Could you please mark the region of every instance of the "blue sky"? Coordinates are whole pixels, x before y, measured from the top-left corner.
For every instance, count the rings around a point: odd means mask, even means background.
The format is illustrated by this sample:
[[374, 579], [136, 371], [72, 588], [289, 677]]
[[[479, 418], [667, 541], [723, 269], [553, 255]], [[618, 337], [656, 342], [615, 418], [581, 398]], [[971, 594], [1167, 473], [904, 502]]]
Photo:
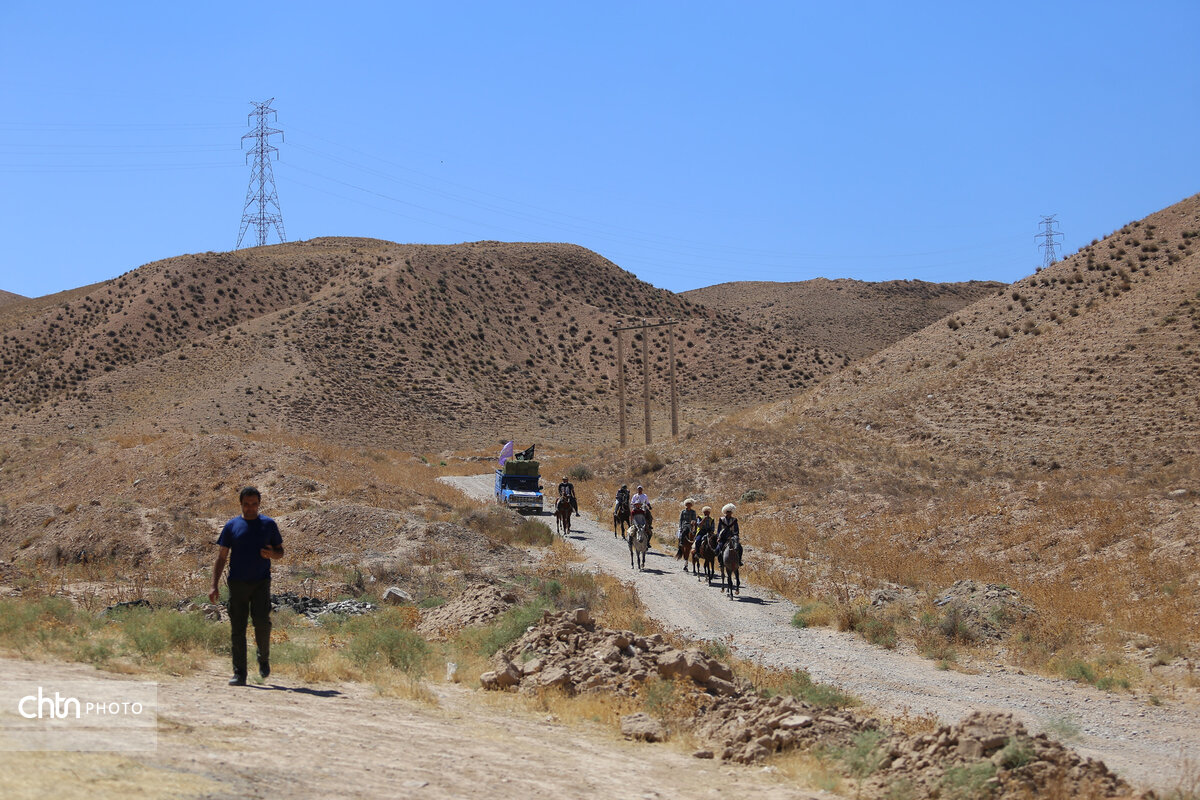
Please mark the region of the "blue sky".
[[1200, 2], [945, 3], [713, 2], [499, 3], [40, 3], [5, 0], [0, 18], [0, 288], [32, 297], [103, 280], [153, 260], [189, 252], [233, 249], [250, 174], [240, 144], [251, 102], [273, 97], [284, 139], [274, 170], [288, 239], [354, 234], [401, 242], [566, 241], [589, 247], [657, 286], [679, 291], [726, 281], [831, 278], [1013, 281], [1042, 262], [1035, 238], [1041, 214], [1058, 214], [1066, 252], [1200, 190]]

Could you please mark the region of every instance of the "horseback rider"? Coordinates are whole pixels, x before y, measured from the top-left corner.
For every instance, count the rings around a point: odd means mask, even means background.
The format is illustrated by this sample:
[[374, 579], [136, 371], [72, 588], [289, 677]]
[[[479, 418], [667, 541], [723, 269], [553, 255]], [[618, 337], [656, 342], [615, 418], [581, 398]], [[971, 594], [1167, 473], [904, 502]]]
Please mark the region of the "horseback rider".
[[684, 532], [695, 533], [698, 519], [697, 514], [693, 507], [695, 501], [689, 497], [684, 502], [684, 509], [680, 512], [679, 525], [677, 532], [677, 541], [682, 539]]
[[643, 487], [639, 485], [636, 492], [630, 499], [631, 515], [640, 511], [645, 514], [647, 528], [648, 532], [652, 530], [652, 508], [648, 497], [644, 492]]
[[719, 559], [731, 537], [737, 536], [737, 546], [738, 564], [742, 563], [743, 548], [740, 542], [740, 532], [737, 518], [733, 516], [736, 509], [733, 503], [728, 503], [722, 509], [723, 516], [717, 524], [717, 553]]
[[569, 499], [572, 508], [575, 515], [579, 515], [577, 500], [574, 487], [568, 476], [564, 475], [561, 482], [558, 486], [558, 495], [560, 498], [565, 497]]
[[627, 485], [624, 484], [617, 490], [614, 507], [614, 513], [619, 511], [623, 507], [628, 509], [630, 502], [630, 495]]
[[[715, 531], [715, 521], [711, 515], [712, 510], [710, 506], [704, 506], [701, 511], [703, 516], [699, 519], [697, 524], [695, 546], [699, 547], [701, 543], [706, 537], [710, 537]], [[708, 545], [712, 546], [713, 544], [710, 540]]]

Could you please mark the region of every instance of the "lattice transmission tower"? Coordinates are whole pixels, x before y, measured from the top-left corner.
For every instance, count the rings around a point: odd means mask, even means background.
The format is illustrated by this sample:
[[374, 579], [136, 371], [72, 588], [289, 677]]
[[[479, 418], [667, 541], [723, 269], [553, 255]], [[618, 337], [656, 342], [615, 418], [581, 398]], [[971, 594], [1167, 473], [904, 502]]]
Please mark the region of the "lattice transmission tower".
[[240, 249], [248, 227], [254, 225], [256, 230], [256, 247], [267, 244], [268, 229], [274, 227], [280, 242], [287, 242], [271, 164], [271, 154], [275, 153], [278, 159], [278, 149], [270, 144], [269, 137], [284, 132], [267, 126], [267, 114], [277, 114], [270, 106], [273, 99], [263, 102], [251, 102], [255, 109], [248, 116], [248, 123], [254, 129], [241, 137], [244, 146], [245, 139], [252, 139], [252, 148], [246, 155], [247, 164], [254, 157], [236, 248]]
[[1043, 257], [1042, 270], [1058, 262], [1058, 248], [1062, 246], [1054, 239], [1063, 235], [1057, 228], [1056, 215], [1042, 216], [1042, 231], [1034, 237], [1043, 240], [1038, 246], [1043, 250]]

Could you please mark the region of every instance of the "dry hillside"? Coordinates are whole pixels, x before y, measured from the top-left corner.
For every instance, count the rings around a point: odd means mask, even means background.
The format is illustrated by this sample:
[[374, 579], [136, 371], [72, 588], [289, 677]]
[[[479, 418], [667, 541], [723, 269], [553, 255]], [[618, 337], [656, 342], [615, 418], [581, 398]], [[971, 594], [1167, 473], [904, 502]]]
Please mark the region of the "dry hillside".
[[[846, 360], [820, 348], [802, 347], [726, 312], [710, 309], [644, 283], [589, 250], [569, 245], [481, 243], [447, 246], [401, 245], [367, 239], [323, 239], [234, 252], [196, 254], [155, 262], [93, 287], [9, 306], [0, 316], [0, 423], [28, 432], [106, 428], [119, 431], [279, 430], [331, 437], [338, 441], [414, 447], [491, 446], [502, 437], [585, 442], [601, 428], [611, 432], [616, 415], [616, 342], [610, 329], [644, 318], [675, 318], [680, 404], [694, 418], [789, 395], [843, 366]], [[651, 382], [660, 421], [666, 411], [668, 342], [661, 328], [649, 336]], [[636, 408], [642, 373], [639, 341], [625, 334], [631, 412]]]
[[921, 441], [942, 448], [1011, 464], [1073, 467], [1156, 466], [1200, 451], [1200, 199], [1196, 195], [1096, 241], [1057, 264], [961, 310], [943, 324], [932, 326], [861, 362], [797, 402], [792, 408], [844, 425], [865, 428], [897, 441]]
[[27, 299], [22, 296], [2, 290], [0, 290], [0, 306], [8, 305], [8, 304], [21, 301]]
[[758, 281], [731, 282], [685, 292], [681, 296], [707, 306], [729, 310], [766, 327], [789, 339], [847, 355], [853, 360], [880, 350], [986, 296], [1004, 288], [1005, 284], [989, 281], [974, 281], [954, 283], [932, 283], [916, 280], [899, 280], [880, 282], [820, 278], [790, 283]]
[[[1200, 452], [1200, 254], [1200, 197], [1192, 197], [1100, 239], [1049, 269], [1036, 273], [865, 359], [792, 399], [730, 415], [677, 442], [599, 454], [588, 462], [605, 488], [629, 474], [646, 475], [660, 503], [692, 496], [715, 507], [739, 497], [744, 537], [755, 549], [756, 578], [803, 602], [839, 606], [884, 588], [892, 599], [912, 592], [920, 610], [886, 612], [934, 657], [978, 640], [976, 632], [960, 635], [930, 602], [963, 578], [1018, 590], [1034, 610], [1000, 646], [1003, 659], [1080, 680], [1117, 682], [1171, 663], [1188, 675], [1200, 620]], [[939, 638], [938, 625], [955, 632], [949, 645]]]

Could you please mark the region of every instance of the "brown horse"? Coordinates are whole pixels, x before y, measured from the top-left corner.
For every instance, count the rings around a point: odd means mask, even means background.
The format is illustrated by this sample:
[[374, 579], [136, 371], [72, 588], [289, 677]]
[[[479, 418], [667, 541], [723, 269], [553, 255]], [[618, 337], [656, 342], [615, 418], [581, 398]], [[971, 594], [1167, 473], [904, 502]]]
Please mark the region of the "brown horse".
[[[693, 551], [693, 572], [698, 578], [705, 577], [710, 585], [716, 573], [715, 564], [717, 555], [713, 538], [713, 534], [702, 534], [697, 537]], [[703, 577], [699, 570], [703, 564]]]
[[735, 594], [740, 594], [740, 571], [741, 561], [738, 553], [739, 537], [736, 533], [730, 536], [723, 551], [720, 555], [724, 578], [723, 590], [727, 590], [731, 600]]
[[683, 559], [684, 565], [684, 573], [688, 572], [688, 564], [691, 559], [691, 555], [695, 538], [695, 531], [694, 524], [690, 523], [684, 523], [680, 525], [677, 551], [675, 556], [677, 560]]
[[570, 524], [573, 511], [571, 503], [569, 498], [564, 496], [558, 499], [555, 510], [556, 530], [565, 537], [571, 530]]
[[619, 503], [614, 510], [613, 519], [614, 539], [618, 534], [618, 528], [621, 537], [626, 539], [626, 532], [631, 520], [629, 503]]

